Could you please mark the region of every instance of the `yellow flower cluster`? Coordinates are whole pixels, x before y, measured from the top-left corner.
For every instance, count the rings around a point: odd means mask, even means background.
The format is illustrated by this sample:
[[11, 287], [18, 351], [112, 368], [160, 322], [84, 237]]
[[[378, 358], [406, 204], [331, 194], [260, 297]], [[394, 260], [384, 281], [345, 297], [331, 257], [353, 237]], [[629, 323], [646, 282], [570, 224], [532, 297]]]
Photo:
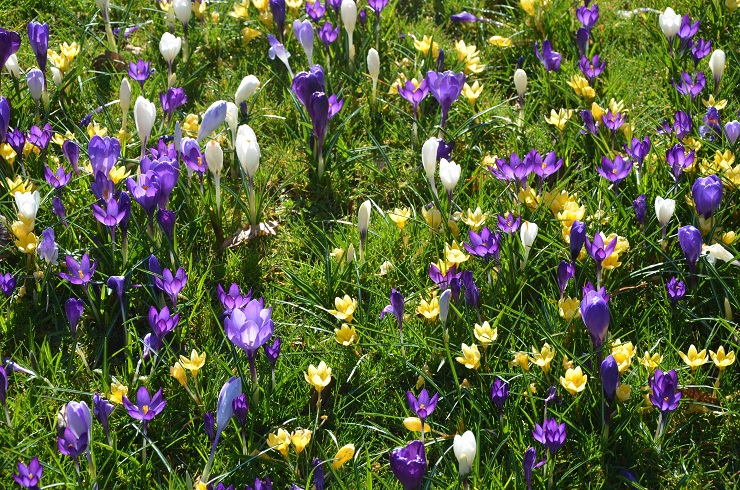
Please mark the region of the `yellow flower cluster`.
[[335, 299], [335, 308], [337, 309], [328, 310], [330, 314], [334, 315], [339, 320], [351, 323], [353, 318], [353, 314], [357, 307], [357, 300], [350, 297], [349, 295], [345, 294], [343, 298], [337, 297]]
[[16, 157], [16, 153], [11, 146], [7, 143], [2, 143], [0, 146], [0, 156], [11, 166], [14, 162]]
[[588, 80], [580, 75], [576, 74], [571, 77], [567, 84], [572, 87], [577, 95], [584, 98], [588, 100], [592, 100], [596, 96], [595, 91], [589, 84]]
[[128, 395], [128, 387], [122, 384], [114, 381], [111, 385], [111, 393], [108, 397], [111, 402], [115, 404], [122, 404], [122, 397]]
[[467, 74], [480, 73], [485, 69], [485, 65], [481, 63], [479, 51], [475, 45], [467, 45], [463, 40], [459, 40], [455, 45], [458, 57], [458, 62], [464, 61], [465, 65], [464, 72]]
[[433, 290], [431, 299], [428, 301], [425, 299], [421, 299], [416, 309], [416, 313], [423, 316], [426, 320], [430, 322], [437, 318], [440, 312], [439, 307], [439, 299], [437, 296], [437, 292]]
[[430, 48], [432, 51], [432, 55], [435, 60], [438, 58], [440, 49], [439, 45], [433, 41], [431, 37], [426, 35], [423, 36], [422, 40], [418, 40], [413, 34], [408, 34], [414, 41], [414, 45], [415, 49], [425, 55], [428, 55]]
[[621, 374], [630, 367], [632, 360], [636, 353], [631, 342], [622, 343], [618, 338], [613, 344], [611, 350], [611, 354], [617, 363], [619, 371]]
[[403, 232], [405, 225], [407, 221], [411, 216], [411, 209], [403, 207], [405, 208], [396, 208], [392, 211], [389, 211], [388, 214], [389, 218], [396, 224], [399, 229]]
[[549, 373], [550, 363], [554, 359], [555, 351], [549, 346], [546, 342], [540, 350], [532, 346], [533, 356], [528, 360], [540, 367], [545, 373]]
[[462, 352], [462, 356], [457, 356], [456, 361], [460, 363], [469, 369], [477, 370], [480, 366], [480, 360], [481, 356], [479, 351], [477, 345], [473, 344], [469, 346], [462, 342], [461, 348]]
[[735, 156], [729, 149], [724, 152], [716, 150], [714, 161], [702, 160], [699, 166], [699, 170], [703, 175], [718, 174], [722, 176], [724, 183], [726, 183], [731, 190], [740, 186], [740, 162], [735, 166]]
[[496, 327], [492, 329], [488, 321], [484, 321], [482, 325], [476, 323], [474, 326], [474, 335], [477, 340], [481, 343], [484, 348], [488, 347], [488, 345], [497, 340], [498, 336], [498, 331]]
[[577, 365], [577, 367], [568, 369], [566, 372], [564, 377], [560, 376], [560, 383], [570, 394], [574, 396], [581, 391], [585, 390], [588, 378], [588, 376], [583, 373], [581, 367]]
[[76, 58], [80, 51], [80, 47], [78, 43], [74, 41], [71, 45], [65, 42], [59, 45], [59, 53], [56, 52], [50, 49], [47, 50], [48, 57], [52, 64], [62, 72], [65, 73], [74, 59]]
[[16, 238], [15, 245], [21, 253], [31, 254], [35, 253], [38, 243], [38, 238], [33, 232], [35, 224], [36, 215], [40, 205], [40, 195], [38, 191], [32, 190], [33, 188], [29, 181], [23, 181], [19, 176], [14, 180], [6, 179], [9, 188], [16, 201], [17, 213], [18, 219], [12, 223], [11, 230]]
[[567, 122], [572, 116], [574, 111], [571, 109], [566, 109], [562, 108], [555, 112], [555, 109], [551, 109], [550, 117], [545, 117], [545, 121], [550, 124], [558, 128], [558, 130], [562, 132]]

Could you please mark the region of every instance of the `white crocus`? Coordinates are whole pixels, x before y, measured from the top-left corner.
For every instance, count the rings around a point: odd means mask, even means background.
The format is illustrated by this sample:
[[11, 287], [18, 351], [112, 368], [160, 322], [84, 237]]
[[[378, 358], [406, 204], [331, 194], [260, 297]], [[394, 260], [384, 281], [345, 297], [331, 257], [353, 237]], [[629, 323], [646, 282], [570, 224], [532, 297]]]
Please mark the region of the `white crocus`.
[[242, 169], [248, 180], [249, 203], [250, 207], [250, 220], [252, 225], [257, 225], [256, 202], [254, 184], [254, 177], [259, 166], [259, 162], [261, 154], [259, 145], [255, 133], [249, 125], [241, 125], [238, 130], [236, 140], [236, 150]]
[[373, 106], [375, 103], [380, 67], [380, 61], [378, 52], [374, 48], [370, 48], [368, 52], [367, 59], [368, 73], [370, 74], [372, 81], [372, 100]]
[[35, 192], [16, 192], [14, 195], [18, 212], [18, 217], [27, 225], [28, 225], [31, 231], [33, 230], [36, 216], [40, 206], [40, 195], [37, 189]]
[[235, 141], [237, 132], [238, 120], [238, 108], [235, 104], [231, 102], [227, 102], [227, 108], [225, 120], [230, 130], [232, 138], [232, 141]]
[[675, 13], [675, 11], [669, 7], [663, 13], [659, 15], [659, 25], [670, 44], [677, 34], [681, 24], [681, 16]]
[[461, 478], [465, 478], [471, 471], [477, 452], [477, 444], [473, 432], [468, 430], [461, 435], [457, 434], [455, 435], [453, 443], [453, 450], [459, 464], [459, 474]]
[[358, 228], [360, 236], [360, 263], [364, 263], [364, 251], [367, 234], [369, 227], [371, 210], [372, 210], [370, 201], [366, 199], [360, 206], [358, 213]]
[[175, 36], [169, 32], [165, 32], [161, 37], [159, 45], [160, 52], [168, 65], [168, 87], [172, 86], [174, 80], [172, 68], [173, 63], [180, 51], [182, 46], [182, 42], [181, 38]]
[[437, 197], [437, 192], [435, 178], [437, 163], [437, 153], [439, 145], [439, 142], [437, 138], [432, 137], [425, 142], [422, 147], [422, 163], [434, 195]]
[[54, 67], [51, 67], [52, 75], [52, 80], [54, 84], [58, 87], [62, 85], [63, 81], [63, 77], [61, 72], [58, 68]]
[[18, 63], [17, 54], [12, 54], [8, 59], [5, 64], [5, 68], [10, 74], [14, 79], [19, 79], [21, 75], [20, 67]]
[[173, 8], [176, 17], [182, 25], [186, 33], [187, 31], [187, 26], [189, 22], [191, 16], [192, 10], [192, 4], [191, 0], [173, 0], [171, 8]]
[[453, 161], [449, 161], [443, 158], [440, 160], [439, 171], [439, 175], [447, 193], [449, 199], [452, 201], [453, 192], [460, 178], [461, 172], [461, 166], [457, 164]]
[[122, 79], [121, 85], [119, 91], [119, 104], [121, 108], [122, 112], [122, 128], [124, 132], [127, 124], [128, 113], [130, 108], [131, 96], [131, 86], [129, 82], [127, 76]]
[[357, 6], [354, 0], [342, 0], [341, 7], [340, 6], [341, 18], [348, 36], [349, 56], [350, 61], [354, 61], [355, 55], [355, 48], [353, 42], [353, 36], [356, 24], [358, 14], [357, 10]]
[[533, 244], [537, 236], [538, 232], [538, 224], [526, 221], [525, 221], [521, 224], [520, 231], [520, 237], [522, 244], [524, 248], [524, 257], [522, 265], [523, 269], [525, 266]]
[[671, 219], [675, 211], [676, 201], [672, 199], [665, 199], [659, 196], [657, 196], [655, 200], [655, 211], [658, 221], [662, 227], [665, 227]]
[[520, 68], [515, 71], [514, 76], [514, 82], [520, 102], [520, 104], [523, 104], [523, 99], [525, 94], [527, 90], [527, 84], [528, 80], [527, 77], [527, 73], [522, 69]]
[[726, 249], [719, 243], [715, 243], [711, 245], [702, 244], [702, 255], [707, 255], [707, 261], [713, 266], [715, 265], [717, 258], [727, 263], [728, 262], [736, 266], [740, 266], [740, 262], [738, 260], [734, 260], [734, 255]]
[[141, 156], [144, 156], [146, 149], [146, 145], [151, 133], [156, 117], [156, 105], [142, 96], [139, 96], [136, 101], [134, 107], [134, 116], [136, 128], [138, 134], [141, 142]]
[[725, 66], [725, 62], [726, 58], [725, 54], [723, 50], [717, 49], [712, 54], [709, 61], [709, 67], [712, 72], [715, 86], [714, 95], [717, 96], [719, 89], [720, 82], [722, 77]]
[[223, 150], [219, 142], [215, 140], [210, 140], [206, 145], [205, 152], [205, 156], [208, 167], [214, 179], [215, 195], [217, 213], [220, 213], [221, 194], [220, 189], [220, 180], [223, 167]]
[[235, 94], [235, 105], [238, 106], [244, 101], [252, 96], [257, 90], [261, 84], [260, 80], [254, 75], [249, 75], [243, 78]]

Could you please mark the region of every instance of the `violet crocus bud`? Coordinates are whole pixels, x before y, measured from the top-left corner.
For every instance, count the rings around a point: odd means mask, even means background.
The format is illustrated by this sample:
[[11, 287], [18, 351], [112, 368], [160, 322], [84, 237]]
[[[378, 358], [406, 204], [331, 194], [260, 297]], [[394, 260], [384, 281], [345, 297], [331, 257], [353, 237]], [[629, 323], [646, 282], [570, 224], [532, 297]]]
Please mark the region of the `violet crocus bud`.
[[204, 430], [208, 438], [210, 444], [213, 444], [215, 437], [215, 418], [213, 412], [206, 412], [204, 415]]
[[300, 20], [296, 19], [293, 24], [293, 31], [296, 38], [302, 46], [307, 57], [309, 66], [313, 66], [313, 51], [314, 31], [313, 26], [309, 20], [304, 20], [302, 23]]
[[42, 96], [43, 91], [45, 82], [43, 73], [41, 70], [34, 68], [27, 73], [27, 85], [30, 93], [36, 104], [38, 104]]
[[497, 377], [494, 382], [491, 389], [491, 399], [494, 404], [498, 407], [500, 412], [502, 409], [504, 404], [509, 396], [509, 386], [507, 382], [502, 380]]
[[602, 386], [608, 400], [612, 400], [616, 392], [619, 381], [619, 370], [618, 365], [615, 359], [611, 354], [602, 361], [600, 368], [602, 382]]
[[693, 275], [697, 263], [701, 254], [703, 242], [701, 232], [696, 228], [690, 225], [687, 225], [679, 228], [678, 233], [679, 243], [681, 248], [688, 263], [690, 273]]
[[76, 335], [76, 329], [79, 323], [81, 317], [84, 310], [84, 303], [82, 300], [75, 298], [69, 298], [65, 303], [65, 312], [70, 328], [71, 333], [74, 338]]
[[699, 177], [692, 186], [692, 196], [694, 201], [697, 214], [706, 219], [710, 218], [717, 210], [721, 202], [723, 193], [722, 182], [717, 176], [713, 174], [705, 178]]
[[561, 261], [558, 266], [557, 273], [557, 278], [560, 291], [560, 298], [562, 299], [564, 295], [564, 292], [570, 279], [575, 276], [575, 269], [572, 263], [567, 261]]
[[210, 105], [204, 114], [202, 120], [196, 139], [200, 143], [205, 138], [209, 136], [223, 124], [226, 118], [227, 106], [226, 101], [220, 100]]
[[243, 393], [235, 398], [232, 403], [233, 414], [240, 426], [242, 427], [246, 424], [248, 413], [248, 403], [247, 396]]
[[633, 207], [635, 214], [636, 219], [639, 224], [644, 227], [647, 210], [646, 209], [646, 194], [642, 194], [633, 201]]
[[570, 235], [570, 253], [572, 262], [575, 263], [586, 241], [586, 228], [585, 224], [576, 219], [571, 226]]
[[592, 290], [586, 292], [581, 302], [581, 311], [582, 319], [590, 334], [595, 349], [598, 349], [605, 341], [610, 319], [610, 312], [607, 302], [599, 292]]
[[424, 445], [420, 440], [416, 440], [403, 447], [397, 448], [390, 452], [390, 466], [392, 471], [395, 476], [401, 483], [405, 490], [417, 490], [421, 485], [427, 467]]

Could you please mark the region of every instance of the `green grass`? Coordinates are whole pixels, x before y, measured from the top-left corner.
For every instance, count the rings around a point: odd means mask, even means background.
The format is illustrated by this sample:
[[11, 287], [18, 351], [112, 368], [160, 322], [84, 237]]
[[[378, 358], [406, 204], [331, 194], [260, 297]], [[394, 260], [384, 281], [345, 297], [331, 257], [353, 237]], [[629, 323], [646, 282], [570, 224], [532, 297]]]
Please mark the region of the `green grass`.
[[[274, 390], [264, 353], [258, 355], [259, 394], [249, 408], [244, 456], [236, 422], [229, 424], [218, 447], [210, 479], [240, 486], [268, 475], [277, 488], [311, 487], [311, 459], [331, 460], [340, 446], [355, 444], [355, 458], [339, 470], [324, 463], [329, 488], [402, 488], [390, 472], [389, 452], [419, 436], [404, 429], [407, 390], [441, 394], [426, 441], [428, 467], [423, 488], [458, 488], [458, 470], [452, 447], [453, 434], [473, 430], [479, 447], [469, 484], [476, 489], [525, 488], [521, 455], [535, 444], [530, 431], [542, 420], [546, 389], [556, 385], [563, 404], [549, 403], [546, 413], [567, 425], [567, 441], [555, 458], [554, 488], [625, 488], [622, 468], [633, 473], [643, 488], [731, 488], [737, 479], [740, 432], [737, 364], [726, 369], [713, 399], [717, 370], [711, 361], [692, 374], [677, 353], [690, 347], [737, 350], [738, 275], [734, 265], [701, 259], [697, 285], [672, 309], [663, 286], [674, 274], [689, 283], [687, 267], [677, 239], [678, 226], [698, 223], [690, 202], [694, 171], [675, 185], [663, 157], [676, 138], [657, 134], [655, 128], [679, 109], [692, 110], [695, 139], [705, 111], [698, 98], [690, 108], [669, 83], [678, 72], [653, 12], [624, 18], [619, 11], [638, 6], [612, 0], [599, 2], [601, 17], [592, 34], [592, 50], [609, 64], [595, 85], [597, 103], [606, 108], [610, 99], [622, 100], [637, 137], [649, 135], [654, 144], [639, 185], [631, 173], [616, 195], [595, 172], [602, 156], [625, 140], [581, 135], [579, 111], [591, 107], [565, 83], [579, 71], [574, 4], [553, 0], [535, 22], [516, 3], [482, 6], [457, 0], [449, 2], [391, 2], [383, 13], [379, 39], [381, 70], [377, 106], [372, 108], [365, 56], [375, 42], [373, 13], [355, 34], [356, 60], [349, 64], [335, 42], [326, 85], [346, 101], [341, 113], [331, 121], [326, 143], [327, 176], [317, 180], [309, 147], [310, 122], [292, 92], [284, 65], [267, 57], [266, 33], [253, 5], [245, 23], [229, 16], [233, 1], [208, 4], [205, 24], [190, 20], [191, 58], [176, 60], [177, 85], [185, 88], [189, 102], [164, 126], [160, 110], [152, 137], [167, 136], [188, 113], [202, 114], [215, 99], [231, 100], [243, 75], [256, 74], [263, 86], [250, 102], [248, 122], [257, 134], [263, 157], [256, 177], [263, 221], [277, 220], [277, 232], [226, 250], [216, 241], [213, 178], [189, 180], [183, 170], [168, 206], [178, 214], [175, 243], [146, 234], [146, 214], [133, 203], [127, 261], [111, 250], [109, 234], [92, 216], [88, 175], [75, 176], [63, 194], [69, 226], [65, 228], [51, 212], [53, 189], [43, 179], [44, 163], [65, 158], [53, 142], [46, 156], [24, 160], [43, 200], [34, 229], [54, 228], [60, 249], [60, 266], [29, 258], [10, 244], [0, 272], [15, 272], [26, 291], [0, 303], [0, 353], [36, 374], [11, 373], [7, 400], [12, 426], [0, 429], [0, 488], [12, 488], [16, 463], [38, 456], [44, 466], [43, 487], [93, 488], [88, 463], [81, 457], [79, 480], [72, 460], [57, 451], [57, 413], [68, 400], [92, 402], [92, 393], [108, 393], [114, 379], [126, 384], [132, 397], [139, 386], [163, 390], [167, 408], [150, 423], [145, 461], [140, 426], [118, 405], [111, 417], [111, 445], [99, 423], [94, 423], [92, 446], [99, 488], [189, 488], [204, 469], [210, 448], [203, 426], [203, 412], [215, 412], [220, 388], [231, 375], [242, 376], [246, 393], [252, 389], [247, 358], [225, 338], [215, 286], [235, 282], [270, 305], [283, 348], [276, 367]], [[540, 228], [525, 269], [518, 234], [503, 237], [499, 271], [472, 256], [462, 267], [472, 272], [481, 294], [480, 313], [460, 302], [448, 315], [449, 352], [444, 343], [442, 325], [414, 314], [420, 299], [430, 299], [429, 264], [440, 259], [454, 236], [449, 226], [434, 234], [422, 217], [421, 208], [433, 200], [420, 160], [422, 142], [438, 133], [439, 108], [431, 95], [422, 103], [417, 141], [413, 141], [411, 105], [387, 90], [401, 72], [411, 79], [434, 69], [435, 61], [415, 50], [411, 36], [431, 35], [445, 53], [445, 69], [461, 70], [454, 45], [458, 39], [477, 46], [486, 70], [469, 78], [485, 86], [474, 110], [462, 96], [452, 108], [445, 135], [456, 142], [451, 158], [463, 167], [454, 202], [463, 211], [481, 206], [494, 230], [497, 215], [513, 209]], [[565, 158], [565, 169], [545, 184], [545, 190], [566, 190], [584, 206], [588, 233], [616, 233], [630, 241], [621, 266], [604, 274], [611, 315], [608, 340], [632, 341], [637, 355], [621, 379], [631, 386], [632, 399], [616, 405], [607, 439], [602, 439], [602, 395], [597, 359], [582, 320], [567, 322], [558, 315], [556, 267], [569, 253], [558, 220], [545, 205], [529, 210], [480, 164], [486, 155], [526, 154], [532, 147]], [[24, 0], [7, 10], [2, 26], [22, 33], [19, 63], [25, 71], [36, 64], [24, 33], [31, 18], [51, 23], [51, 49], [76, 40], [82, 48], [59, 89], [49, 81], [51, 106], [42, 116], [58, 133], [73, 132], [85, 155], [89, 135], [77, 124], [89, 112], [117, 98], [122, 75], [105, 62], [105, 30], [93, 2], [54, 2], [44, 5]], [[151, 284], [146, 262], [152, 253], [168, 268], [184, 267], [190, 277], [176, 307], [182, 318], [155, 362], [145, 360], [134, 376], [143, 345], [137, 341], [131, 366], [126, 360], [125, 327], [139, 339], [149, 332], [148, 306], [170, 304]], [[167, 67], [157, 49], [167, 21], [155, 3], [133, 2], [111, 6], [114, 27], [144, 24], [118, 51], [126, 62], [145, 58], [158, 70], [145, 85], [144, 96], [159, 106], [159, 93], [167, 87]], [[677, 369], [681, 389], [695, 388], [707, 398], [708, 413], [697, 413], [686, 395], [669, 420], [660, 450], [653, 441], [658, 415], [643, 405], [649, 372], [637, 362], [645, 351], [662, 353], [664, 370]], [[699, 34], [728, 53], [720, 98], [728, 100], [722, 122], [735, 119], [740, 103], [733, 88], [739, 83], [737, 15], [686, 0], [672, 8], [703, 20]], [[223, 234], [229, 237], [249, 221], [247, 199], [224, 125]], [[65, 256], [86, 253], [99, 260], [94, 279], [101, 294], [88, 301], [82, 289], [58, 278]], [[462, 343], [474, 344], [473, 325], [485, 320], [498, 328], [499, 338], [487, 349], [477, 372], [454, 362]], [[178, 357], [194, 349], [208, 356], [198, 376], [200, 407], [168, 372]], [[360, 339], [347, 348], [335, 342], [334, 298], [347, 294], [359, 301], [353, 321]], [[367, 198], [374, 203], [364, 263], [342, 264], [329, 255], [336, 248], [360, 247], [356, 211]], [[267, 445], [268, 433], [300, 427], [314, 430], [312, 440], [299, 457], [292, 447], [289, 463]], [[19, 92], [4, 71], [2, 89], [14, 108], [10, 126], [26, 129], [34, 123], [33, 102], [21, 79]], [[535, 365], [528, 372], [509, 364], [515, 353], [542, 347], [546, 342], [557, 352], [547, 375]], [[317, 394], [304, 380], [303, 371], [323, 360], [332, 368], [333, 383], [323, 391], [320, 415], [316, 410]], [[586, 389], [574, 398], [559, 384], [565, 354], [589, 376]], [[657, 195], [674, 197], [677, 204], [664, 251], [652, 203]], [[546, 76], [531, 46], [548, 38], [564, 57], [560, 72]], [[739, 232], [737, 191], [726, 186], [715, 226]], [[406, 297], [403, 350], [394, 317], [378, 320], [393, 287]], [[512, 77], [520, 55], [530, 80], [521, 128]], [[71, 296], [87, 301], [77, 338], [71, 338], [63, 304]], [[581, 286], [596, 279], [594, 262], [582, 259], [565, 295], [581, 298]], [[510, 382], [502, 427], [488, 393], [495, 376]], [[103, 285], [109, 275], [127, 275], [134, 286], [125, 296], [125, 326], [117, 297]], [[113, 103], [92, 118], [114, 136], [120, 128], [121, 109]], [[561, 134], [544, 121], [554, 107], [577, 110]], [[294, 73], [307, 69], [305, 56], [291, 32], [285, 36]], [[140, 150], [131, 113], [125, 164], [135, 171]], [[644, 232], [635, 224], [631, 201], [646, 192], [649, 209]], [[496, 23], [451, 24], [449, 15], [467, 9]], [[402, 235], [387, 213], [397, 207], [409, 207], [412, 214]], [[729, 144], [703, 141], [696, 158], [713, 160], [715, 151], [730, 149]], [[3, 186], [0, 213], [12, 223], [16, 213], [14, 200]], [[504, 49], [486, 42], [491, 35], [512, 36], [513, 46]], [[240, 30], [245, 24], [264, 32], [245, 46]], [[20, 171], [0, 160], [3, 184]], [[533, 488], [546, 488], [547, 474], [537, 469]], [[314, 58], [326, 68], [323, 46], [316, 38]], [[442, 216], [452, 211], [440, 185]], [[698, 67], [709, 75], [705, 99], [713, 86], [705, 58]], [[458, 243], [466, 242], [468, 227], [460, 221]], [[663, 10], [666, 5], [651, 0], [640, 6]], [[394, 266], [385, 276], [378, 271], [386, 260]]]

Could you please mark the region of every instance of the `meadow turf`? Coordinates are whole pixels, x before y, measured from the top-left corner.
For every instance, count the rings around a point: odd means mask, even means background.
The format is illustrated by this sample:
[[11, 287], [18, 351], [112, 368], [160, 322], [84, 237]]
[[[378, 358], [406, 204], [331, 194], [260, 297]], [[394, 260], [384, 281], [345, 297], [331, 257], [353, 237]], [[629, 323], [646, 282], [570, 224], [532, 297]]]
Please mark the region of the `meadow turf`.
[[[6, 403], [12, 427], [0, 422], [0, 488], [13, 488], [17, 463], [37, 456], [44, 467], [42, 488], [126, 488], [193, 488], [212, 449], [202, 425], [205, 412], [216, 412], [220, 389], [231, 376], [241, 376], [250, 403], [243, 441], [236, 420], [221, 435], [209, 481], [242, 488], [267, 475], [277, 489], [313, 486], [312, 460], [325, 461], [326, 489], [402, 489], [389, 467], [389, 453], [420, 436], [404, 427], [404, 418], [413, 416], [405, 392], [440, 394], [425, 437], [427, 468], [422, 489], [459, 488], [458, 463], [453, 453], [453, 435], [472, 430], [478, 443], [469, 489], [526, 489], [521, 460], [528, 447], [536, 447], [540, 461], [547, 450], [533, 439], [532, 430], [546, 415], [566, 424], [567, 438], [552, 462], [534, 471], [533, 488], [546, 488], [550, 469], [554, 488], [735, 488], [740, 474], [740, 380], [735, 363], [720, 373], [711, 360], [693, 372], [678, 354], [690, 348], [738, 351], [739, 266], [700, 258], [694, 286], [676, 233], [682, 225], [699, 225], [690, 187], [703, 172], [697, 163], [736, 147], [725, 138], [701, 139], [699, 130], [713, 84], [707, 56], [697, 67], [707, 75], [707, 87], [694, 101], [680, 95], [669, 82], [694, 63], [671, 56], [656, 13], [668, 6], [701, 21], [699, 34], [728, 55], [718, 99], [726, 99], [721, 123], [739, 118], [740, 100], [739, 15], [723, 3], [598, 0], [600, 19], [591, 32], [590, 52], [608, 63], [594, 85], [596, 103], [620, 102], [636, 137], [650, 136], [653, 145], [638, 182], [633, 170], [616, 191], [595, 170], [627, 141], [623, 132], [582, 135], [580, 111], [592, 107], [566, 83], [578, 69], [576, 3], [564, 1], [535, 2], [536, 16], [529, 16], [518, 2], [390, 0], [376, 32], [375, 14], [368, 9], [366, 26], [357, 25], [354, 62], [346, 60], [344, 31], [331, 48], [331, 65], [317, 36], [313, 59], [326, 70], [327, 92], [345, 98], [342, 110], [330, 123], [324, 149], [328, 172], [319, 180], [310, 148], [311, 121], [293, 92], [285, 65], [269, 58], [267, 36], [276, 26], [261, 24], [254, 4], [247, 19], [232, 18], [233, 0], [207, 3], [203, 22], [193, 17], [188, 28], [190, 59], [175, 59], [176, 84], [189, 98], [169, 122], [163, 120], [158, 94], [167, 90], [167, 66], [157, 48], [168, 21], [157, 3], [138, 0], [110, 5], [112, 27], [141, 26], [110, 55], [101, 15], [92, 1], [4, 1], [2, 27], [22, 34], [18, 60], [24, 72], [37, 65], [26, 35], [29, 20], [50, 23], [50, 49], [76, 41], [81, 49], [58, 88], [47, 73], [51, 103], [39, 116], [63, 136], [69, 131], [80, 145], [80, 167], [87, 163], [88, 130], [78, 123], [97, 108], [91, 119], [116, 137], [121, 126], [121, 109], [115, 101], [130, 61], [148, 60], [156, 70], [142, 90], [132, 81], [132, 103], [140, 94], [155, 103], [158, 113], [150, 144], [173, 134], [175, 122], [203, 112], [216, 100], [231, 100], [244, 75], [256, 75], [262, 83], [239, 121], [253, 127], [262, 153], [255, 183], [262, 222], [275, 221], [274, 232], [225, 249], [221, 242], [250, 223], [247, 194], [226, 124], [217, 129], [223, 142], [222, 214], [216, 215], [212, 175], [188, 177], [184, 168], [167, 206], [177, 214], [174, 240], [147, 231], [147, 215], [133, 202], [126, 259], [91, 211], [90, 175], [75, 174], [63, 194], [68, 226], [50, 211], [56, 191], [44, 179], [43, 166], [71, 168], [54, 142], [44, 155], [25, 158], [28, 175], [42, 196], [34, 232], [54, 227], [60, 262], [54, 266], [6, 241], [0, 271], [19, 277], [12, 299], [0, 298], [0, 354], [33, 373], [10, 372]], [[533, 148], [565, 159], [563, 168], [544, 183], [543, 191], [567, 191], [583, 207], [588, 236], [616, 234], [630, 242], [617, 267], [602, 273], [611, 316], [606, 348], [596, 353], [581, 317], [566, 320], [558, 314], [557, 264], [571, 257], [561, 223], [545, 202], [526, 206], [485, 167], [515, 151], [522, 157]], [[439, 133], [440, 110], [431, 93], [422, 103], [416, 129], [409, 102], [388, 90], [401, 74], [421, 78], [438, 63], [413, 45], [426, 34], [444, 50], [445, 69], [464, 70], [454, 45], [459, 39], [477, 47], [484, 70], [467, 78], [484, 86], [474, 106], [463, 95], [453, 104], [443, 138], [456, 143], [450, 157], [463, 169], [450, 204], [437, 176], [439, 199], [434, 198], [421, 163], [421, 144]], [[478, 311], [461, 299], [451, 306], [446, 326], [417, 314], [419, 302], [438, 296], [427, 269], [446, 255], [446, 244], [469, 242], [467, 223], [447, 224], [451, 212], [479, 208], [488, 215], [485, 225], [496, 231], [497, 215], [513, 211], [540, 229], [525, 265], [519, 232], [500, 237], [500, 261], [469, 258], [459, 267], [471, 271], [481, 294]], [[118, 404], [110, 417], [110, 443], [98, 421], [93, 423], [91, 442], [96, 478], [83, 455], [78, 475], [73, 460], [57, 450], [58, 411], [69, 401], [92, 403], [93, 393], [110, 394], [113, 381], [126, 385], [131, 399], [140, 385], [163, 393], [167, 407], [148, 424], [146, 450], [140, 424]], [[258, 386], [254, 395], [246, 355], [225, 337], [217, 286], [235, 283], [269, 306], [283, 346], [273, 374], [262, 350], [257, 357]], [[189, 279], [176, 304], [181, 320], [158, 353], [141, 362], [150, 306], [173, 305], [152, 283], [147, 263], [153, 253], [164, 267], [185, 269]], [[638, 361], [646, 351], [663, 355], [660, 370], [676, 369], [683, 397], [659, 444], [654, 441], [659, 414], [646, 399], [650, 372]], [[613, 403], [608, 433], [603, 430], [604, 404], [599, 365], [616, 339], [634, 344], [635, 357], [620, 379], [632, 389], [629, 400]], [[680, 140], [655, 129], [680, 109], [692, 114], [697, 166], [674, 182], [664, 152]], [[2, 92], [13, 108], [10, 126], [26, 130], [35, 124], [34, 103], [23, 78], [17, 83], [3, 70]], [[705, 243], [740, 228], [738, 190], [724, 179], [723, 198]], [[79, 259], [85, 252], [98, 261], [89, 294], [59, 277], [67, 254]], [[267, 444], [268, 434], [301, 427], [314, 431], [310, 442], [299, 456], [292, 446], [288, 461]], [[329, 312], [345, 293], [358, 302], [351, 322], [360, 337], [350, 346], [338, 344], [334, 332], [344, 323]], [[205, 365], [188, 382], [200, 404], [170, 375], [170, 366], [194, 349], [207, 355]], [[307, 59], [290, 26], [307, 15], [303, 6], [287, 13], [285, 40], [294, 74], [308, 69]], [[6, 180], [22, 173], [0, 157], [0, 211], [9, 229], [18, 212]], [[556, 352], [547, 372], [533, 363], [527, 371], [511, 363], [516, 353], [541, 349], [546, 342]], [[596, 281], [596, 264], [585, 254], [565, 292], [580, 301], [584, 284]], [[561, 384], [564, 356], [589, 375], [585, 390], [573, 396]], [[548, 38], [563, 58], [559, 72], [546, 74], [532, 46]], [[304, 378], [304, 371], [322, 361], [332, 368], [332, 383], [319, 395]], [[141, 149], [131, 110], [123, 164], [135, 174]], [[394, 315], [379, 319], [394, 287], [405, 296], [402, 344]], [[653, 203], [658, 195], [677, 200], [663, 244]], [[363, 262], [359, 260], [358, 210], [366, 199], [373, 203]], [[73, 338], [63, 305], [71, 296], [85, 300], [85, 313]], [[373, 105], [366, 56], [376, 46], [381, 60], [377, 100]], [[511, 391], [500, 418], [489, 392], [496, 377], [507, 381]], [[455, 360], [463, 343], [480, 347], [481, 367], [469, 370]], [[520, 59], [529, 81], [521, 117], [513, 77]], [[687, 295], [672, 307], [664, 285], [674, 276], [686, 282]], [[484, 349], [472, 331], [485, 320], [498, 329], [498, 338]], [[437, 232], [423, 219], [422, 208], [435, 200], [444, 218]], [[126, 275], [129, 286], [122, 303], [104, 281], [112, 275]], [[575, 110], [562, 132], [544, 120], [561, 107]], [[643, 228], [636, 221], [631, 201], [646, 193], [648, 214]], [[352, 460], [336, 470], [330, 462], [345, 443], [356, 447]], [[450, 15], [466, 10], [493, 22], [451, 23]], [[389, 215], [397, 207], [412, 212], [402, 232]], [[512, 39], [508, 48], [487, 42], [493, 34]], [[245, 44], [242, 29], [248, 25], [262, 33]], [[544, 402], [549, 386], [556, 386], [560, 400]], [[132, 334], [133, 356], [127, 359], [126, 330]], [[737, 261], [738, 244], [722, 244]], [[351, 244], [357, 255], [349, 264], [345, 257]]]

